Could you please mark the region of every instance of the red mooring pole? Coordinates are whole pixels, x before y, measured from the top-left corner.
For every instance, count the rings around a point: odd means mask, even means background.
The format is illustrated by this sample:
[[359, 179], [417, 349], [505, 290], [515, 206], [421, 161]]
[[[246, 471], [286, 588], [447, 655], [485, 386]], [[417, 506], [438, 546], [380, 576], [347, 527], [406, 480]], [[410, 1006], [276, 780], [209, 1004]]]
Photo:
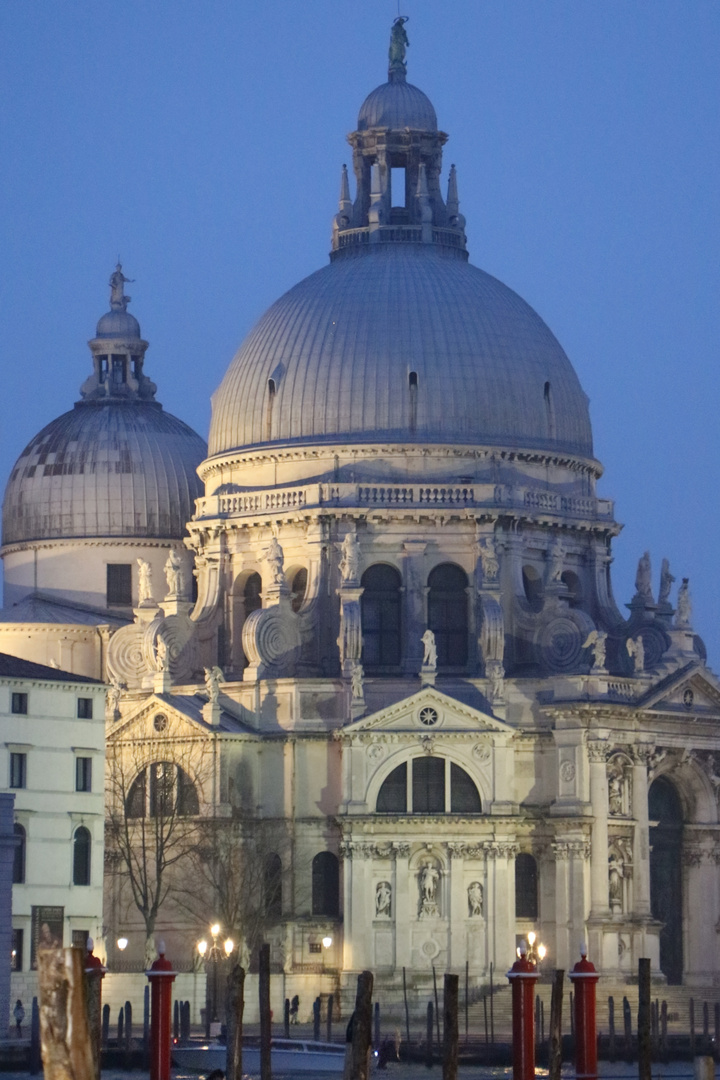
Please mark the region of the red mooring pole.
[[534, 1080], [535, 1068], [534, 995], [534, 988], [538, 978], [535, 964], [527, 959], [527, 944], [523, 941], [520, 945], [520, 957], [513, 965], [507, 976], [512, 986], [512, 1028], [513, 1080]]
[[158, 957], [146, 973], [151, 985], [150, 1076], [150, 1080], [170, 1080], [171, 1056], [171, 1027], [172, 985], [177, 973], [172, 970], [172, 965], [165, 957], [165, 943], [161, 941], [158, 944]]
[[596, 1021], [596, 985], [600, 977], [593, 963], [587, 960], [587, 946], [583, 944], [580, 949], [581, 959], [569, 974], [569, 978], [574, 985], [575, 1036], [576, 1050], [576, 1072], [577, 1080], [596, 1080], [598, 1073]]

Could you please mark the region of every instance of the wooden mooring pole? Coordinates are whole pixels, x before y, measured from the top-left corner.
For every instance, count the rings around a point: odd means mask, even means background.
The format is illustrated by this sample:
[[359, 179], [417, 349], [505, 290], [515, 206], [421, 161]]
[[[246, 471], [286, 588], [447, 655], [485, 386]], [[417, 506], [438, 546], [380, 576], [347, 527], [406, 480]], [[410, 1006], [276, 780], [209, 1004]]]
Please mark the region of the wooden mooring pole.
[[270, 945], [265, 943], [260, 946], [259, 961], [259, 1001], [260, 1023], [260, 1070], [261, 1080], [271, 1080], [271, 1021], [270, 998]]
[[350, 1080], [368, 1080], [370, 1067], [370, 1060], [372, 1029], [372, 1004], [373, 974], [369, 971], [362, 971], [358, 977], [355, 1008], [352, 1035], [352, 1051]]
[[651, 998], [651, 981], [650, 958], [640, 958], [638, 962], [639, 995], [638, 1014], [638, 1080], [651, 1080], [651, 1018], [650, 1014]]
[[61, 949], [41, 949], [37, 951], [40, 1010], [40, 1030], [44, 1080], [94, 1080], [95, 1072], [84, 982], [84, 950], [79, 948]]
[[226, 1080], [240, 1080], [242, 1073], [242, 1043], [244, 1000], [244, 988], [245, 972], [241, 965], [235, 965], [227, 978], [226, 1041]]
[[442, 1074], [443, 1080], [457, 1080], [458, 1070], [459, 1035], [459, 1021], [458, 1017], [459, 999], [459, 978], [457, 974], [445, 973], [444, 978], [444, 1015], [443, 1070]]
[[564, 970], [556, 969], [553, 976], [551, 999], [549, 1043], [548, 1074], [549, 1080], [560, 1080], [562, 1060], [562, 1007]]

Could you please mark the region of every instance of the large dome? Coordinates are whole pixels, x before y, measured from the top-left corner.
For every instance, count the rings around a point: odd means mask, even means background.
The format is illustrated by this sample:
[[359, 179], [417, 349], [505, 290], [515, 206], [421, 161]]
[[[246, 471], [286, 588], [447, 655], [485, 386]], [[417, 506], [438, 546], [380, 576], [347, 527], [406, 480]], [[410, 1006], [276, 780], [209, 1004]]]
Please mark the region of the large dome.
[[[267, 311], [240, 347], [214, 397], [209, 444], [210, 455], [253, 445], [349, 441], [377, 441], [490, 445], [592, 456], [592, 439], [587, 400], [567, 356], [542, 319], [517, 294], [490, 275], [432, 245], [384, 243], [337, 260], [294, 286]], [[410, 385], [415, 381], [414, 406], [410, 407]], [[268, 408], [270, 379], [273, 392], [272, 409]]]
[[3, 510], [3, 543], [58, 538], [120, 537], [181, 538], [194, 511], [194, 500], [203, 493], [195, 470], [206, 454], [205, 443], [188, 425], [164, 411], [157, 403], [80, 402], [70, 411], [49, 423], [25, 448], [15, 465], [6, 489]]

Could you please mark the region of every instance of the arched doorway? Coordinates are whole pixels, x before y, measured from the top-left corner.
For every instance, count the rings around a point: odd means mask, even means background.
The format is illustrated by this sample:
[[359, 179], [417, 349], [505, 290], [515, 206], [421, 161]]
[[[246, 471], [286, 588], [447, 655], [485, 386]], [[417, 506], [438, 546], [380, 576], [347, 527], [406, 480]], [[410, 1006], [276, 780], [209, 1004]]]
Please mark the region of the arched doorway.
[[649, 819], [658, 823], [650, 828], [650, 876], [652, 916], [664, 924], [660, 934], [660, 967], [669, 984], [681, 985], [683, 973], [683, 938], [682, 865], [681, 855], [683, 822], [682, 808], [678, 794], [673, 784], [664, 777], [660, 777], [651, 784], [648, 796]]

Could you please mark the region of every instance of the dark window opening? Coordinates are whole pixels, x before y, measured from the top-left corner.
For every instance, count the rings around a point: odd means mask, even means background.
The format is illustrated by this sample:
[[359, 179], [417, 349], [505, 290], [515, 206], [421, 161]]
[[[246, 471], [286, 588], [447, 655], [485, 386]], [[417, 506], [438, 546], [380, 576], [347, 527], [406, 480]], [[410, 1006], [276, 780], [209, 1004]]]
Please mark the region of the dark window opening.
[[199, 812], [199, 798], [196, 786], [185, 770], [173, 763], [164, 761], [154, 763], [139, 774], [132, 783], [126, 799], [126, 817], [131, 818], [141, 818], [147, 816], [158, 818], [164, 818], [197, 816]]
[[28, 711], [28, 694], [20, 692], [13, 692], [11, 698], [11, 712], [14, 714], [27, 715]]
[[264, 869], [264, 891], [265, 911], [268, 918], [275, 919], [280, 919], [282, 915], [282, 864], [279, 854], [272, 853], [267, 856]]
[[107, 564], [106, 588], [107, 604], [128, 606], [132, 605], [132, 564]]
[[268, 378], [268, 392], [271, 397], [275, 395], [276, 391], [276, 381], [272, 378]]
[[546, 381], [544, 385], [544, 397], [549, 437], [556, 438], [556, 432], [555, 415], [550, 382]]
[[531, 919], [538, 919], [538, 881], [537, 862], [531, 854], [520, 853], [516, 858], [515, 871], [515, 910], [516, 918]]
[[450, 769], [451, 775], [450, 791], [451, 797], [451, 813], [481, 813], [482, 809], [479, 792], [472, 778], [458, 765], [451, 763]]
[[73, 885], [86, 886], [90, 885], [91, 875], [91, 836], [89, 831], [85, 826], [80, 826], [75, 830], [73, 845]]
[[72, 947], [81, 948], [85, 952], [87, 948], [87, 941], [89, 936], [89, 931], [86, 929], [73, 929], [71, 933], [71, 941]]
[[126, 383], [127, 379], [126, 357], [122, 355], [112, 354], [112, 383], [118, 385]]
[[412, 805], [413, 813], [445, 813], [445, 762], [444, 758], [428, 757], [414, 759], [412, 765]]
[[428, 625], [435, 635], [438, 667], [461, 667], [467, 665], [468, 653], [468, 598], [467, 593], [468, 581], [467, 576], [461, 568], [452, 564], [443, 564], [434, 568], [428, 579]]
[[293, 578], [291, 588], [291, 607], [294, 612], [298, 612], [302, 606], [306, 595], [308, 577], [307, 570], [303, 568], [296, 573]]
[[92, 759], [89, 757], [78, 757], [76, 760], [76, 792], [91, 792], [92, 788]]
[[376, 808], [378, 813], [407, 813], [407, 763], [403, 763], [395, 768], [388, 776], [383, 783], [378, 794]]
[[409, 374], [409, 386], [412, 390], [412, 388], [417, 388], [418, 384], [418, 377], [417, 372], [411, 371]]
[[77, 717], [84, 719], [93, 719], [93, 698], [77, 698]]
[[572, 571], [564, 571], [561, 575], [561, 579], [568, 589], [569, 595], [569, 603], [571, 607], [580, 607], [583, 598], [581, 581], [578, 576]]
[[525, 565], [522, 570], [522, 574], [523, 586], [527, 602], [533, 612], [537, 613], [541, 611], [544, 603], [544, 588], [542, 579], [536, 569], [530, 565]]
[[23, 970], [24, 937], [22, 928], [17, 928], [13, 927], [12, 932], [11, 961], [11, 971], [18, 972]]
[[684, 963], [682, 937], [683, 909], [682, 851], [683, 843], [683, 811], [676, 787], [662, 775], [651, 784], [648, 794], [648, 809], [650, 820], [657, 823], [650, 828], [650, 884], [652, 917], [664, 924], [659, 934], [660, 954], [660, 968], [671, 985], [682, 984]]
[[364, 590], [361, 599], [361, 611], [363, 642], [363, 663], [367, 672], [381, 672], [395, 668], [401, 663], [401, 576], [397, 570], [387, 565], [377, 564], [367, 569], [360, 580]]
[[317, 916], [324, 916], [337, 917], [339, 913], [339, 865], [337, 857], [332, 852], [320, 852], [314, 858], [312, 864], [312, 915]]
[[26, 832], [23, 826], [15, 822], [14, 829], [15, 846], [13, 857], [13, 871], [12, 884], [21, 884], [25, 883], [26, 867]]
[[27, 772], [27, 755], [24, 753], [11, 752], [10, 757], [10, 788], [17, 789], [22, 789], [26, 788]]
[[108, 370], [109, 359], [107, 355], [99, 355], [99, 380], [102, 384], [107, 380]]
[[245, 584], [243, 592], [243, 603], [246, 618], [253, 611], [260, 609], [262, 606], [262, 599], [261, 595], [262, 585], [262, 580], [260, 574], [255, 572], [250, 575]]

